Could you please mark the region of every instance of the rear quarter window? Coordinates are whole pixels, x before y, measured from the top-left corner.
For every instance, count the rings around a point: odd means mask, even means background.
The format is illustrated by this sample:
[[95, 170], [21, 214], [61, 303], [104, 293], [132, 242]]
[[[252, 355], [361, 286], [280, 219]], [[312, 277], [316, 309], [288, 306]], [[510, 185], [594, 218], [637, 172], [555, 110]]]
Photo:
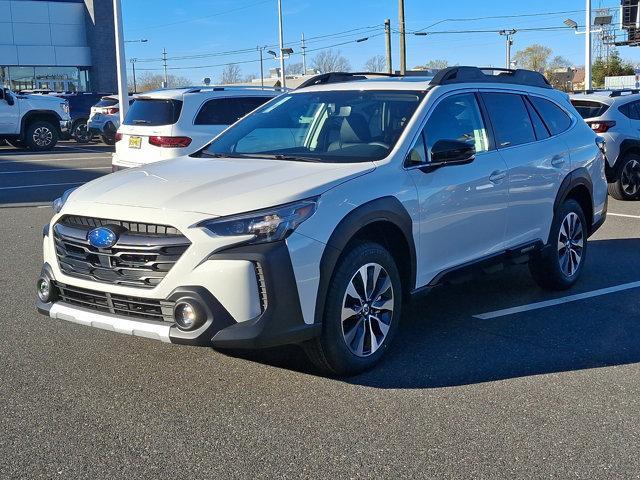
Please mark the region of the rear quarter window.
[[609, 105], [594, 101], [572, 100], [571, 102], [580, 115], [584, 119], [598, 117], [602, 115], [609, 109]]
[[170, 99], [137, 99], [131, 106], [127, 113], [124, 123], [125, 125], [156, 126], [173, 125], [178, 121], [182, 108], [182, 101]]
[[542, 118], [552, 135], [557, 135], [566, 131], [571, 126], [572, 122], [571, 118], [564, 110], [554, 103], [541, 97], [529, 96], [530, 99], [535, 108]]
[[118, 102], [118, 100], [111, 98], [102, 98], [93, 106], [98, 107], [110, 107], [116, 105]]
[[261, 97], [253, 96], [251, 97], [224, 97], [210, 100], [206, 102], [196, 116], [194, 123], [196, 125], [230, 125], [265, 103], [273, 97]]

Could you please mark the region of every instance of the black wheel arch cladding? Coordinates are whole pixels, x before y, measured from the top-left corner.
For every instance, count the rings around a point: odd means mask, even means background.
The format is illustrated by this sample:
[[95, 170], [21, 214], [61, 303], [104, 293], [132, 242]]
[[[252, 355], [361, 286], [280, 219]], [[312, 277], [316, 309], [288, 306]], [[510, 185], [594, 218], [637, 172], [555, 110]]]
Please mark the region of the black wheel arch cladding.
[[315, 310], [315, 323], [321, 323], [325, 308], [327, 291], [336, 266], [344, 250], [352, 239], [364, 228], [378, 222], [387, 222], [392, 224], [400, 230], [408, 246], [408, 253], [410, 258], [409, 285], [411, 290], [415, 287], [416, 277], [416, 249], [413, 234], [413, 222], [410, 215], [402, 204], [397, 198], [389, 196], [377, 199], [364, 204], [354, 209], [339, 222], [328, 241], [320, 263], [320, 278]]

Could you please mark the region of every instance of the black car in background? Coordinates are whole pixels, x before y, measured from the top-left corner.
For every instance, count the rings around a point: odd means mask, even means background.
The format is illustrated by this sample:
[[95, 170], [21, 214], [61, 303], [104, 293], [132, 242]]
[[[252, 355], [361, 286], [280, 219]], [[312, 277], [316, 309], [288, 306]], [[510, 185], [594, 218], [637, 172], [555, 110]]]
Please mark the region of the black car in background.
[[75, 139], [78, 143], [87, 143], [91, 140], [92, 136], [88, 129], [87, 124], [90, 114], [91, 107], [98, 103], [102, 97], [110, 95], [110, 93], [78, 92], [76, 93], [55, 94], [58, 96], [67, 100], [69, 104], [70, 114], [72, 121], [72, 126], [70, 130], [70, 136]]

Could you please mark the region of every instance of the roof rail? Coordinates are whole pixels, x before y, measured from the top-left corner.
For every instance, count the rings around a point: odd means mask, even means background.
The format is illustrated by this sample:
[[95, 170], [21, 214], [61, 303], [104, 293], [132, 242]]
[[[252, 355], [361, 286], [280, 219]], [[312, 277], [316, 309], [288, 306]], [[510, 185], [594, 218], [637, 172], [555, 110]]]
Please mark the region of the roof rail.
[[619, 97], [623, 95], [624, 94], [640, 94], [640, 89], [620, 89], [618, 90], [612, 90], [609, 96], [612, 97]]
[[374, 72], [329, 72], [316, 75], [300, 84], [296, 89], [304, 88], [309, 86], [336, 83], [340, 83], [359, 80], [363, 80], [367, 79], [367, 75], [372, 76], [397, 77], [398, 75], [392, 73]]
[[545, 77], [538, 72], [521, 69], [508, 69], [488, 67], [457, 66], [459, 67], [450, 67], [439, 71], [430, 83], [430, 85], [443, 85], [465, 83], [503, 83], [524, 85], [550, 89], [553, 88]]
[[243, 85], [216, 85], [214, 86], [204, 86], [182, 87], [180, 88], [188, 91], [185, 93], [196, 93], [204, 91], [214, 91], [237, 90], [255, 90], [259, 91], [263, 90], [276, 91], [286, 91], [290, 89], [277, 86]]

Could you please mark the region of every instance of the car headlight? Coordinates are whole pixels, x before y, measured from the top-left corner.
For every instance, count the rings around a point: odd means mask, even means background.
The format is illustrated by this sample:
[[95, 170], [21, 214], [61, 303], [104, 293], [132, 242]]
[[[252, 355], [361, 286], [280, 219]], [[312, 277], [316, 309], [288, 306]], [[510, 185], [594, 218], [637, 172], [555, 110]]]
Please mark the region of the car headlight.
[[198, 226], [206, 229], [215, 235], [220, 237], [243, 236], [250, 235], [254, 237], [245, 242], [251, 244], [268, 243], [285, 239], [302, 223], [308, 219], [315, 213], [317, 206], [317, 198], [314, 198], [255, 212], [219, 218], [202, 222]]
[[61, 197], [55, 199], [52, 204], [52, 207], [55, 213], [60, 213], [69, 196], [78, 187], [70, 189], [69, 189], [64, 192]]

